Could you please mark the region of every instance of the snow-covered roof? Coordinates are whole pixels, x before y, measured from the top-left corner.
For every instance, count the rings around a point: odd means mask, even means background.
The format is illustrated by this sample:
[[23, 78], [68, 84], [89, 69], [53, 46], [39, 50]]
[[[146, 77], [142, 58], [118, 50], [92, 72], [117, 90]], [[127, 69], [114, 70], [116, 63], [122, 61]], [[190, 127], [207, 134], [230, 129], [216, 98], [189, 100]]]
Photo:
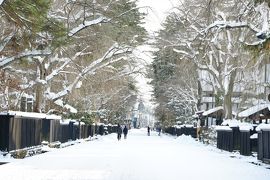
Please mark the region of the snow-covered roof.
[[200, 110], [200, 111], [195, 112], [195, 114], [200, 114], [204, 112], [204, 110]]
[[228, 126], [217, 126], [215, 127], [216, 131], [232, 131], [232, 129]]
[[222, 123], [223, 126], [235, 127], [239, 127], [239, 126], [241, 123], [241, 121], [234, 119], [233, 120], [229, 119], [228, 120], [224, 120]]
[[63, 100], [59, 99], [55, 101], [54, 102], [54, 103], [62, 107], [67, 109], [72, 113], [77, 113], [77, 109], [76, 109], [70, 105], [69, 104], [65, 104], [64, 106]]
[[46, 114], [42, 113], [27, 112], [15, 111], [8, 111], [6, 112], [1, 112], [0, 115], [6, 115], [15, 116], [26, 117], [33, 118], [44, 119], [46, 118]]
[[69, 121], [63, 120], [65, 121], [60, 121], [60, 124], [63, 125], [69, 125], [69, 122], [71, 121]]
[[192, 114], [192, 118], [198, 118], [199, 117], [198, 114], [194, 114], [193, 116]]
[[251, 107], [243, 111], [238, 114], [238, 117], [243, 117], [241, 118], [247, 117], [256, 113], [264, 109], [268, 108], [270, 111], [270, 104], [268, 103], [266, 104], [259, 104]]
[[47, 119], [60, 120], [61, 118], [61, 116], [53, 115], [49, 115], [42, 113], [29, 112], [15, 111], [8, 111], [6, 112], [0, 112], [0, 115], [7, 115], [14, 116], [25, 117], [32, 118], [43, 119]]
[[173, 127], [177, 129], [181, 129], [181, 126], [179, 125], [174, 125]]
[[204, 114], [201, 115], [205, 116], [209, 115], [220, 110], [223, 110], [223, 107], [221, 106], [219, 106], [208, 110], [202, 113]]
[[204, 103], [208, 103], [206, 102], [210, 103], [214, 103], [215, 102], [215, 98], [211, 97], [202, 97], [202, 102]]
[[50, 115], [46, 115], [46, 119], [52, 119], [57, 120], [61, 120], [63, 118], [61, 116], [57, 116], [57, 115], [52, 114]]
[[258, 134], [256, 133], [252, 135], [251, 134], [250, 139], [258, 139]]
[[23, 92], [22, 97], [29, 98], [34, 98], [34, 96], [33, 95], [29, 95], [29, 94], [24, 93]]
[[70, 105], [66, 104], [65, 106], [64, 104], [64, 108], [68, 109], [71, 113], [77, 113], [78, 112], [77, 109], [76, 109]]
[[239, 130], [242, 131], [248, 131], [253, 130], [253, 124], [242, 122], [238, 120], [234, 119], [232, 120], [227, 120], [223, 121], [222, 125], [224, 126], [235, 127], [239, 127]]
[[194, 115], [191, 116], [194, 118], [198, 118], [200, 114], [204, 114], [202, 113], [206, 111], [204, 110], [199, 110], [201, 111], [196, 111]]
[[73, 124], [77, 126], [80, 124], [81, 125], [86, 125], [84, 124], [86, 123], [77, 121]]
[[243, 132], [244, 131], [248, 131], [253, 130], [253, 126], [251, 125], [246, 124], [248, 125], [243, 125], [239, 126], [239, 130]]
[[256, 127], [256, 131], [262, 131], [260, 130], [265, 131], [270, 131], [270, 124], [261, 124]]
[[77, 122], [74, 120], [68, 119], [64, 119], [60, 121], [60, 124], [65, 125], [69, 125], [70, 122]]

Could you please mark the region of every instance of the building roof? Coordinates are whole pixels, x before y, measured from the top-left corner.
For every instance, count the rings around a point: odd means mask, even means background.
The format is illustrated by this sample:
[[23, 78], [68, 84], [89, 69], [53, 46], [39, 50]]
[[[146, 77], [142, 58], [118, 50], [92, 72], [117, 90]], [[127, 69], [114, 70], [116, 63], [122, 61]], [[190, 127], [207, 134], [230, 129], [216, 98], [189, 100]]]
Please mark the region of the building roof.
[[259, 104], [251, 107], [243, 111], [238, 114], [238, 117], [243, 117], [241, 118], [248, 117], [257, 113], [265, 109], [268, 109], [270, 112], [270, 104], [268, 103], [264, 104]]
[[207, 116], [218, 111], [223, 110], [223, 107], [221, 106], [219, 106], [208, 110], [202, 113], [204, 114], [201, 115], [206, 116]]
[[15, 111], [8, 111], [6, 112], [0, 112], [0, 115], [2, 115], [16, 116], [23, 117], [33, 118], [42, 119], [47, 119], [60, 120], [61, 118], [61, 116], [53, 115], [49, 115], [42, 113], [29, 112]]

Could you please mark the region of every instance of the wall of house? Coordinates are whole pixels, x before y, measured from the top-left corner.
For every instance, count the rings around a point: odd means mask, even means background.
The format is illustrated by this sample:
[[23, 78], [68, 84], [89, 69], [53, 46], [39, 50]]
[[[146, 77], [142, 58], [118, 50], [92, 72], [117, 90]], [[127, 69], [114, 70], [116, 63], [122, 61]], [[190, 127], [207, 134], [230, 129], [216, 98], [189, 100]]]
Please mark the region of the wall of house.
[[[259, 65], [255, 68], [250, 68], [245, 71], [238, 74], [236, 80], [237, 82], [234, 87], [234, 91], [232, 100], [233, 106], [233, 112], [237, 113], [247, 108], [260, 103], [269, 102], [268, 97], [270, 93], [270, 59], [266, 59]], [[200, 77], [202, 85], [202, 96], [201, 107], [200, 105], [201, 110], [207, 110], [215, 107], [215, 100], [213, 92], [213, 88], [211, 84], [212, 79], [210, 74], [206, 71], [200, 72]]]

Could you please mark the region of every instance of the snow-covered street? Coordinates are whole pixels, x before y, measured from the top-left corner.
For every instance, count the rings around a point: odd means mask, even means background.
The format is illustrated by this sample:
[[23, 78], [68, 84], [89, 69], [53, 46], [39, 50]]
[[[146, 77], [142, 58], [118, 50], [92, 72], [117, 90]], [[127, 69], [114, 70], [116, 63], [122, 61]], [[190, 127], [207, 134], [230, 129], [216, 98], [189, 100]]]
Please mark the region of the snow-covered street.
[[213, 147], [204, 145], [189, 137], [184, 136], [177, 138], [164, 135], [160, 137], [153, 131], [150, 137], [146, 135], [146, 129], [140, 130], [131, 130], [126, 140], [116, 141], [116, 134], [100, 137], [100, 139], [79, 144], [61, 149], [56, 149], [50, 152], [10, 163], [0, 166], [0, 179], [11, 180], [31, 179], [36, 180], [42, 179], [43, 180], [55, 179], [60, 180], [126, 180], [166, 180], [186, 179], [193, 180], [197, 179], [220, 180], [240, 179], [251, 180], [257, 179], [264, 180], [269, 180], [270, 176], [270, 170], [263, 166], [259, 166], [249, 163], [245, 157], [239, 158], [240, 156], [231, 159], [231, 153], [220, 151]]

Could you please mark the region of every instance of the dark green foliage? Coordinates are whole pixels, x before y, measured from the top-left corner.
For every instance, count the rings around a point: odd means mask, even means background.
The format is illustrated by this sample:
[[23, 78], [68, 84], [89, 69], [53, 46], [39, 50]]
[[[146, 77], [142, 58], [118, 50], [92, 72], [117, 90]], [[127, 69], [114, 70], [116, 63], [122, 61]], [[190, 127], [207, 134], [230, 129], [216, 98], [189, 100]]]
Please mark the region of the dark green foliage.
[[191, 116], [194, 112], [197, 106], [196, 101], [189, 99], [188, 94], [191, 96], [196, 96], [197, 81], [198, 77], [197, 76], [195, 64], [187, 59], [182, 55], [174, 50], [175, 49], [181, 50], [182, 47], [179, 47], [176, 42], [180, 35], [179, 31], [183, 28], [183, 22], [178, 20], [179, 17], [172, 12], [167, 18], [163, 26], [164, 28], [158, 32], [157, 42], [153, 45], [158, 49], [155, 53], [155, 57], [152, 66], [152, 84], [154, 88], [154, 93], [158, 106], [155, 111], [155, 113], [159, 121], [164, 125], [173, 125], [177, 121], [183, 121], [181, 122], [189, 121]]
[[129, 90], [134, 91], [136, 91], [136, 85], [135, 87], [134, 83], [130, 82], [131, 83], [128, 83]]
[[[6, 48], [6, 52], [0, 52], [6, 56], [14, 56], [25, 51], [38, 50], [51, 50], [52, 56], [46, 56], [41, 64], [36, 58], [28, 58], [32, 55], [20, 59], [17, 63], [11, 64], [25, 70], [30, 69], [32, 74], [27, 75], [26, 79], [36, 81], [35, 72], [39, 67], [40, 73], [39, 75], [42, 80], [56, 68], [60, 66], [62, 62], [55, 61], [52, 63], [48, 63], [54, 55], [58, 57], [65, 58], [76, 57], [72, 60], [76, 62], [70, 66], [65, 67], [68, 72], [73, 70], [77, 72], [83, 69], [95, 60], [103, 56], [106, 51], [115, 43], [132, 48], [144, 42], [146, 34], [145, 30], [141, 25], [141, 21], [143, 17], [136, 5], [136, 1], [122, 0], [117, 1], [105, 0], [88, 1], [82, 0], [72, 1], [32, 0], [6, 0], [2, 5], [4, 12], [1, 12], [6, 27], [12, 26], [6, 30], [8, 35], [14, 28], [14, 37], [11, 41], [15, 43]], [[113, 111], [108, 113], [111, 119], [123, 118], [125, 113], [134, 105], [134, 97], [136, 93], [136, 86], [128, 80], [124, 85], [127, 92], [119, 94], [117, 98], [112, 96], [112, 100], [108, 100], [106, 110]], [[61, 81], [65, 78], [65, 80], [70, 81], [74, 78], [72, 73], [62, 77], [63, 73], [59, 73], [51, 79], [49, 84], [42, 85], [32, 87], [27, 90], [29, 94], [34, 94], [38, 92], [42, 94], [45, 87], [51, 86], [50, 90], [54, 92], [60, 91], [62, 87]], [[101, 16], [105, 18], [104, 22], [93, 25], [87, 26], [72, 36], [67, 35], [73, 29], [85, 23], [96, 19]], [[84, 113], [79, 113], [68, 115], [67, 118], [82, 119], [82, 121], [90, 122], [94, 121], [93, 114], [88, 115]], [[112, 74], [122, 71], [127, 62], [123, 61], [110, 65], [116, 67]], [[91, 78], [95, 79], [94, 72], [89, 75], [84, 76], [89, 80], [88, 84], [92, 83]], [[81, 51], [86, 53], [80, 56], [75, 56], [76, 53]], [[54, 107], [53, 103], [49, 104], [46, 110]], [[81, 92], [75, 90], [69, 93], [79, 93]], [[75, 95], [75, 105], [79, 101]], [[40, 100], [40, 105], [47, 100]], [[93, 92], [86, 92], [85, 95], [91, 94]], [[106, 96], [110, 97], [109, 93], [105, 92]], [[92, 108], [88, 106], [85, 111]], [[115, 103], [116, 98], [119, 104]], [[97, 68], [97, 71], [103, 68]], [[49, 64], [49, 68], [45, 67]], [[123, 83], [115, 83], [116, 85]], [[96, 106], [92, 109], [96, 110]], [[38, 98], [41, 99], [45, 96]]]
[[270, 0], [254, 0], [256, 4], [257, 3], [261, 3], [265, 2], [269, 5], [267, 6], [270, 6]]
[[266, 39], [263, 43], [256, 45], [245, 45], [244, 48], [249, 51], [252, 52], [252, 56], [253, 54], [255, 58], [259, 57], [261, 54], [262, 53], [269, 53], [270, 45], [270, 39]]
[[142, 22], [140, 21], [144, 18], [144, 14], [139, 12], [135, 1], [121, 0], [117, 2], [119, 3], [114, 3], [111, 8], [111, 11], [109, 11], [104, 14], [112, 18], [112, 21], [111, 21], [109, 26], [108, 27], [112, 36], [117, 42], [131, 43], [130, 42], [130, 37], [134, 37], [136, 38], [132, 39], [132, 43], [143, 43], [146, 36], [146, 32], [145, 29], [141, 26]]
[[91, 124], [96, 121], [95, 120], [96, 115], [95, 113], [79, 112], [75, 114], [72, 113], [72, 114], [65, 115], [64, 118], [73, 119], [80, 120], [86, 124]]
[[7, 0], [9, 1], [4, 1], [4, 2], [3, 6], [6, 12], [9, 16], [10, 20], [15, 22], [18, 26], [24, 26], [29, 30], [34, 33], [39, 32], [42, 28], [43, 23], [46, 22], [47, 18], [47, 13], [51, 5], [50, 0]]
[[56, 47], [58, 47], [67, 43], [68, 41], [68, 39], [66, 35], [66, 28], [65, 28], [63, 23], [55, 20], [53, 19], [47, 19], [44, 23], [41, 30], [43, 32], [47, 32], [52, 36], [50, 41], [53, 48]]
[[174, 65], [177, 60], [177, 54], [170, 49], [169, 48], [167, 49], [165, 48], [155, 53], [155, 58], [153, 63], [152, 63], [155, 79], [157, 81], [161, 81], [161, 82], [165, 81], [169, 78], [174, 75], [174, 69], [175, 71]]
[[49, 18], [47, 14], [51, 7], [51, 0], [10, 0], [8, 1], [4, 1], [3, 8], [6, 16], [5, 17], [9, 20], [10, 24], [14, 25], [19, 28], [20, 33], [14, 37], [15, 45], [17, 45], [16, 50], [21, 51], [27, 48], [34, 48], [42, 50], [48, 47], [56, 47], [66, 42], [65, 36], [66, 31], [62, 22], [57, 21], [52, 18]]
[[223, 97], [222, 99], [223, 95], [222, 96], [223, 93], [219, 91], [215, 94], [215, 105], [218, 106], [222, 106], [223, 104]]

